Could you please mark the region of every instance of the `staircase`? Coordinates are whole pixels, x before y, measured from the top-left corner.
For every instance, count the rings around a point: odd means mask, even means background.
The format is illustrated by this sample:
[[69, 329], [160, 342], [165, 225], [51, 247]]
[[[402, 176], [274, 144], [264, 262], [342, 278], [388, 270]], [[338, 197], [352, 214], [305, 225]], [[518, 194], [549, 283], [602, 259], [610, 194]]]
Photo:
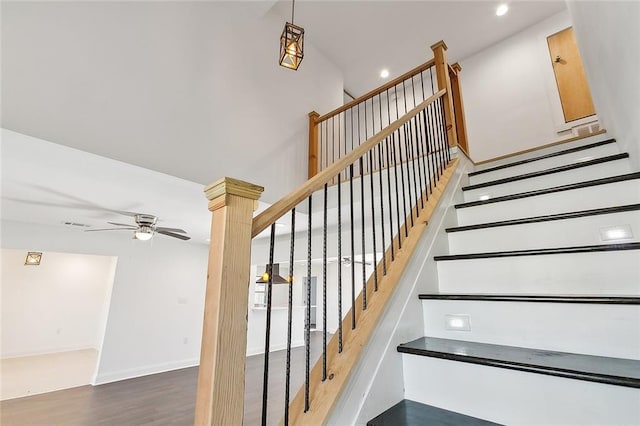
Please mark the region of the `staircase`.
[[446, 229], [450, 251], [436, 256], [439, 284], [438, 294], [421, 294], [425, 336], [397, 346], [403, 358], [405, 399], [368, 422], [372, 425], [466, 424], [600, 424], [615, 425], [640, 424], [640, 204], [640, 173], [633, 172], [627, 154], [620, 152], [615, 140], [597, 136], [484, 165], [468, 175], [468, 182], [459, 195], [464, 201], [454, 206], [459, 225]]

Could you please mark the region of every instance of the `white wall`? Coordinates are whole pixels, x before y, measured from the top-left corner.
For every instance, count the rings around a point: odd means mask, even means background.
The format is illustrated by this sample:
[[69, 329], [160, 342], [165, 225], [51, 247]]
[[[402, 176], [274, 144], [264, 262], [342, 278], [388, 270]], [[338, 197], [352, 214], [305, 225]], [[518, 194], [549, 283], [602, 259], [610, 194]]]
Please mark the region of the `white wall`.
[[133, 240], [128, 236], [116, 233], [85, 233], [80, 230], [71, 230], [62, 226], [47, 226], [8, 221], [2, 221], [2, 248], [49, 252], [54, 251], [93, 254], [119, 257], [115, 275], [106, 330], [96, 378], [96, 383], [101, 383], [198, 364], [199, 357], [206, 278], [208, 247], [157, 236], [148, 243]]
[[[8, 129], [207, 185], [222, 176], [231, 176], [265, 186], [264, 201], [273, 202], [307, 179], [308, 112], [315, 110], [322, 114], [342, 104], [343, 79], [340, 70], [314, 47], [310, 35], [305, 41], [305, 58], [297, 72], [278, 66], [279, 37], [286, 19], [268, 10], [271, 2], [208, 2], [36, 2], [30, 3], [10, 2], [3, 4], [2, 22], [3, 126]], [[280, 161], [264, 161], [277, 156]]]
[[557, 132], [564, 121], [546, 40], [548, 36], [571, 26], [571, 20], [567, 12], [563, 11], [460, 62], [462, 67], [461, 79], [469, 141], [469, 153], [474, 161], [481, 161], [546, 144], [563, 138]]
[[24, 266], [27, 250], [15, 250], [1, 249], [2, 272], [2, 310], [1, 314], [2, 332], [1, 358], [91, 348], [100, 349], [109, 297], [116, 267], [117, 258], [109, 256], [82, 255], [44, 251], [40, 266]]
[[640, 3], [631, 1], [627, 2], [614, 1], [600, 2], [592, 1], [588, 2], [568, 1], [568, 6], [574, 25], [574, 29], [578, 42], [595, 105], [603, 125], [612, 136], [616, 137], [622, 149], [630, 153], [630, 159], [636, 168], [640, 168], [640, 91], [640, 80], [637, 73], [640, 68]]

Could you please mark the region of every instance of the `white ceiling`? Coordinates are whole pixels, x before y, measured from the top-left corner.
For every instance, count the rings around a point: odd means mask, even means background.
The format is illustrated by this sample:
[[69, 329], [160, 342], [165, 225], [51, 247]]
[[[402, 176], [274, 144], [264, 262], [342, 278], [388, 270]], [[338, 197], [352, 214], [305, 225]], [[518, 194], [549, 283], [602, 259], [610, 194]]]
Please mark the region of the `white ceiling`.
[[[563, 0], [533, 1], [509, 0], [510, 10], [505, 16], [499, 17], [494, 14], [497, 7], [503, 0], [451, 1], [299, 1], [295, 8], [295, 23], [305, 28], [305, 39], [314, 44], [344, 72], [344, 88], [352, 95], [357, 97], [385, 82], [379, 75], [381, 69], [388, 68], [390, 80], [433, 57], [429, 46], [443, 39], [448, 47], [448, 60], [452, 63], [472, 55], [521, 30], [565, 9], [567, 4]], [[289, 20], [291, 15], [291, 2], [282, 0], [273, 7], [277, 13]]]
[[[82, 105], [72, 105], [76, 114], [57, 121], [36, 121], [29, 114], [28, 104], [21, 102], [20, 93], [15, 93], [12, 104], [21, 107], [20, 132], [40, 136], [49, 132], [74, 138], [74, 149], [7, 131], [2, 132], [2, 215], [4, 219], [60, 226], [67, 220], [101, 228], [107, 221], [126, 222], [132, 219], [109, 211], [121, 210], [158, 215], [162, 226], [185, 228], [196, 243], [204, 243], [208, 237], [210, 216], [202, 189], [211, 179], [224, 174], [212, 172], [212, 165], [225, 165], [224, 154], [233, 149], [249, 158], [248, 165], [261, 163], [245, 146], [222, 145], [213, 159], [199, 158], [193, 137], [178, 134], [159, 141], [158, 149], [141, 150], [131, 143], [131, 156], [120, 146], [117, 111], [106, 111], [99, 121], [103, 126], [96, 130], [103, 139], [91, 141], [84, 139], [82, 134], [73, 135], [80, 122], [91, 123], [91, 118], [83, 115]], [[378, 76], [381, 67], [387, 67], [393, 77], [430, 58], [429, 45], [441, 39], [449, 45], [450, 59], [456, 60], [470, 55], [565, 8], [564, 1], [526, 2], [512, 1], [510, 14], [500, 19], [493, 14], [498, 2], [488, 1], [405, 2], [389, 1], [299, 1], [296, 5], [296, 23], [305, 27], [307, 40], [323, 52], [344, 73], [345, 88], [357, 96], [382, 83]], [[48, 52], [46, 64], [54, 64], [58, 92], [36, 83], [44, 97], [63, 93], [83, 97], [82, 87], [76, 85], [78, 69], [66, 69], [67, 61], [56, 61], [57, 51]], [[242, 3], [255, 14], [276, 13], [287, 19], [290, 15], [290, 1], [277, 2], [267, 13], [272, 2]], [[171, 169], [164, 169], [159, 162], [144, 163], [139, 155], [152, 159], [171, 157]], [[118, 161], [83, 151], [99, 152], [93, 146], [98, 141], [101, 155], [122, 160]], [[181, 155], [172, 154], [168, 142], [180, 147]], [[101, 82], [89, 77], [85, 83], [98, 86]], [[153, 164], [155, 171], [133, 165]], [[204, 115], [189, 118], [190, 122], [206, 119]], [[64, 104], [54, 113], [65, 116]], [[46, 20], [47, 14], [35, 15], [38, 20]], [[58, 138], [54, 142], [65, 145], [66, 140]], [[198, 91], [191, 82], [192, 97]], [[27, 75], [40, 75], [28, 69]], [[13, 114], [5, 108], [2, 115]], [[15, 54], [21, 46], [12, 46]], [[187, 84], [183, 80], [175, 89]], [[139, 13], [145, 3], [137, 6]], [[3, 93], [7, 83], [3, 78]], [[55, 25], [51, 24], [50, 31], [55, 31]]]

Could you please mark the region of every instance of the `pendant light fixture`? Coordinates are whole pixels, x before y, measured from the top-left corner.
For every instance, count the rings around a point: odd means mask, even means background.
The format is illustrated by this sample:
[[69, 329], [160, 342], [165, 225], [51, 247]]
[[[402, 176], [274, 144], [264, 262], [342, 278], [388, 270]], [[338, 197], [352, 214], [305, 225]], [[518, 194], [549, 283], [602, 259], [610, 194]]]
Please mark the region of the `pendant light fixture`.
[[294, 25], [294, 16], [295, 0], [292, 0], [292, 16], [291, 23], [287, 22], [281, 35], [280, 42], [280, 55], [279, 64], [284, 67], [295, 70], [297, 70], [303, 58], [303, 51], [304, 29], [301, 27]]

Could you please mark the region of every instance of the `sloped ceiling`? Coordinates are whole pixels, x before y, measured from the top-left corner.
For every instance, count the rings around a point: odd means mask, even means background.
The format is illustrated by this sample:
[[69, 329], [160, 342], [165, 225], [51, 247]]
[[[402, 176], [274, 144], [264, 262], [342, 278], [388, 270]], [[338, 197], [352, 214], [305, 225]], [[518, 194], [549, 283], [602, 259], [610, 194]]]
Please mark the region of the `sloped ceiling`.
[[[512, 1], [510, 14], [500, 19], [495, 16], [496, 1], [379, 1], [297, 1], [295, 22], [306, 29], [308, 48], [300, 71], [296, 73], [276, 66], [278, 39], [284, 21], [290, 19], [290, 2], [2, 2], [2, 127], [80, 150], [110, 158], [112, 171], [101, 170], [104, 175], [116, 176], [122, 162], [157, 172], [163, 185], [142, 184], [160, 191], [161, 197], [151, 197], [142, 207], [146, 212], [177, 219], [166, 225], [189, 228], [176, 205], [164, 205], [161, 199], [182, 199], [186, 180], [197, 188], [225, 175], [248, 180], [268, 187], [263, 200], [271, 203], [303, 181], [306, 170], [306, 113], [314, 108], [323, 113], [341, 101], [341, 83], [356, 96], [382, 83], [377, 74], [383, 66], [390, 70], [391, 78], [430, 58], [429, 45], [443, 38], [449, 46], [449, 59], [460, 60], [565, 8], [564, 1], [526, 2]], [[71, 163], [64, 162], [66, 194], [84, 194], [87, 182], [104, 183], [99, 177], [88, 181], [83, 159], [77, 158]], [[4, 218], [58, 224], [62, 219], [45, 207], [39, 211], [30, 205], [28, 213], [14, 203], [9, 218], [5, 209]], [[263, 118], [270, 105], [265, 99], [280, 96], [299, 113], [267, 123]], [[123, 183], [109, 199], [131, 209], [141, 200], [136, 186]], [[183, 208], [201, 208], [204, 199], [200, 191], [189, 189], [194, 199], [183, 203]], [[197, 235], [201, 242], [207, 233], [207, 211], [199, 214]], [[41, 174], [21, 174], [21, 185], [42, 185]], [[28, 191], [10, 196], [41, 202], [42, 191]], [[11, 183], [11, 167], [3, 169], [3, 180]], [[247, 111], [244, 118], [231, 111]], [[97, 222], [88, 212], [85, 220]], [[264, 133], [278, 136], [265, 140]], [[310, 78], [317, 87], [308, 88]], [[176, 178], [173, 184], [161, 180]], [[322, 100], [317, 93], [328, 93]]]

